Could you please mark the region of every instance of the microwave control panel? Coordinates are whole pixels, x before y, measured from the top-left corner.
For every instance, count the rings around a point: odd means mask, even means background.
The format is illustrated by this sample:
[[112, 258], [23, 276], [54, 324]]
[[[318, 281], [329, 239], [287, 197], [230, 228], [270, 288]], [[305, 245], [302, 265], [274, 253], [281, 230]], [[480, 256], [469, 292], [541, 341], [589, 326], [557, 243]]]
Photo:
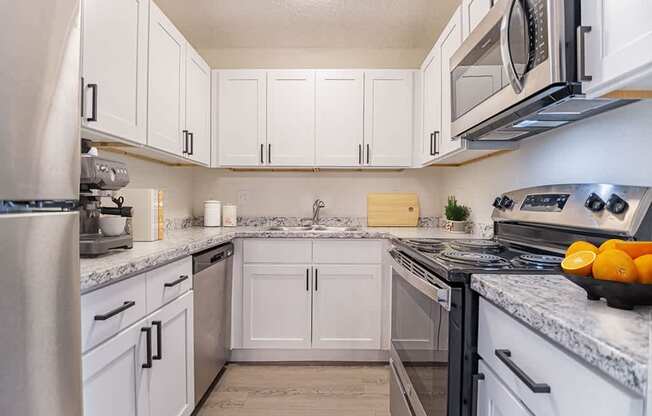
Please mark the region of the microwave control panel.
[[540, 64], [548, 59], [548, 7], [547, 0], [526, 0], [527, 7], [526, 14], [528, 27], [530, 48], [530, 54], [528, 67], [533, 68]]

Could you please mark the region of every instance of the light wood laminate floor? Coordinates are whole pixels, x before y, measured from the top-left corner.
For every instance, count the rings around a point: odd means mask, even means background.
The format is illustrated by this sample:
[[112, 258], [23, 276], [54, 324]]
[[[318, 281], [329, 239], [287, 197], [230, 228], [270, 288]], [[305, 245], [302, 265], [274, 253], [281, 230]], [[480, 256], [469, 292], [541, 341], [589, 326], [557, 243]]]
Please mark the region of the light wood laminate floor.
[[199, 411], [197, 416], [389, 416], [389, 368], [385, 366], [279, 366], [229, 365], [221, 380]]

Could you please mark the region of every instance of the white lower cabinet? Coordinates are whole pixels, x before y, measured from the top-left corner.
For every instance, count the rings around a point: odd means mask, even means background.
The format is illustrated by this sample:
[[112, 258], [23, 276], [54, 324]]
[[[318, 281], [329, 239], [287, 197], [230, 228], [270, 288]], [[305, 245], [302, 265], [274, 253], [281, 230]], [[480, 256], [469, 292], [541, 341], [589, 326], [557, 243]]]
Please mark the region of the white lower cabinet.
[[381, 319], [381, 267], [377, 265], [314, 265], [313, 297], [312, 348], [359, 349], [380, 349]]
[[517, 399], [489, 368], [480, 360], [478, 367], [479, 372], [483, 375], [482, 379], [478, 381], [477, 400], [477, 416], [531, 416], [533, 415], [524, 405], [521, 401]]
[[299, 348], [310, 348], [311, 304], [310, 274], [311, 270], [309, 265], [245, 264], [243, 272], [243, 347], [248, 348], [280, 348], [284, 349]]

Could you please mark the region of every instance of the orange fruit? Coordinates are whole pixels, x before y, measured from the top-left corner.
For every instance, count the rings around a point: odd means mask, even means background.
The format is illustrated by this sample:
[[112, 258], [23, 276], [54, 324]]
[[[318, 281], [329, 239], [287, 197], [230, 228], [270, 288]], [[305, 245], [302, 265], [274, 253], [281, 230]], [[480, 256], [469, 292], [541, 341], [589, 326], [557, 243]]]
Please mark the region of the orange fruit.
[[633, 259], [624, 251], [616, 249], [608, 249], [597, 255], [592, 268], [594, 278], [604, 280], [608, 280], [626, 283], [632, 283], [636, 282], [638, 275], [637, 269]]
[[617, 248], [616, 244], [620, 242], [624, 242], [623, 240], [617, 239], [609, 239], [611, 240], [607, 240], [601, 244], [599, 248], [598, 253], [602, 253], [604, 251], [608, 249], [613, 249]]
[[567, 257], [577, 252], [582, 251], [589, 251], [593, 252], [597, 254], [599, 249], [594, 245], [588, 242], [584, 241], [576, 241], [569, 246], [566, 252]]
[[637, 270], [638, 274], [638, 282], [644, 284], [652, 284], [652, 254], [648, 254], [639, 257], [634, 260]]
[[641, 242], [635, 241], [624, 241], [616, 243], [615, 248], [624, 251], [630, 255], [634, 259], [647, 254], [652, 254], [652, 242], [646, 241]]
[[579, 251], [568, 256], [562, 261], [561, 266], [566, 273], [578, 276], [589, 276], [592, 271], [592, 267], [597, 256], [595, 252], [591, 251]]

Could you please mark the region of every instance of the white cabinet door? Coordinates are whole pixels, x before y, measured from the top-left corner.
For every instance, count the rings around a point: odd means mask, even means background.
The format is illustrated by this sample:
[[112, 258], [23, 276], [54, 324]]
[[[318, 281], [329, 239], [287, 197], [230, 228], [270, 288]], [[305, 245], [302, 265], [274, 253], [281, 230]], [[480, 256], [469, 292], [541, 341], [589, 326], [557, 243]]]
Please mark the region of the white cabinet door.
[[186, 40], [156, 5], [152, 1], [150, 9], [149, 53], [148, 123], [148, 145], [154, 148], [178, 155], [184, 154], [182, 146], [185, 124], [185, 102]]
[[478, 381], [478, 387], [477, 416], [534, 416], [523, 404], [520, 400], [513, 396], [506, 386], [504, 386], [498, 377], [480, 360], [478, 372], [485, 377]]
[[276, 166], [313, 166], [315, 159], [315, 71], [289, 70], [287, 71], [269, 71], [267, 77], [268, 86], [267, 107], [268, 111], [267, 124], [267, 163]]
[[194, 358], [193, 335], [193, 293], [190, 292], [162, 308], [148, 319], [152, 330], [152, 342], [153, 364], [149, 379], [150, 410], [152, 415], [163, 416], [186, 416], [192, 413], [194, 406]]
[[258, 265], [244, 264], [243, 272], [243, 348], [278, 348], [282, 349], [295, 348], [305, 349], [310, 348], [311, 308], [310, 265]]
[[266, 126], [267, 112], [266, 107], [267, 87], [266, 72], [257, 70], [223, 70], [214, 72], [214, 81], [217, 85], [217, 107], [215, 111], [215, 122], [217, 126], [217, 158], [219, 166], [255, 166], [264, 164], [266, 160]]
[[586, 74], [591, 76], [592, 80], [583, 82], [583, 91], [591, 96], [601, 95], [615, 89], [625, 88], [629, 89], [650, 90], [652, 86], [650, 79], [652, 75], [652, 9], [652, 3], [648, 0], [610, 1], [583, 0], [581, 3], [582, 25], [591, 27], [591, 31], [585, 34], [585, 44]]
[[362, 165], [364, 90], [364, 73], [360, 71], [337, 71], [317, 71], [316, 78], [316, 162], [318, 166], [348, 167]]
[[419, 153], [420, 163], [425, 164], [435, 159], [436, 155], [435, 144], [441, 134], [441, 90], [442, 82], [441, 49], [439, 44], [437, 44], [426, 59], [423, 66], [423, 126], [422, 139], [419, 143], [421, 147]]
[[410, 166], [411, 162], [413, 130], [413, 113], [414, 71], [386, 70], [381, 71], [365, 71], [365, 112], [364, 136], [365, 148], [364, 163], [371, 166], [390, 167], [403, 167]]
[[210, 98], [211, 76], [210, 67], [194, 49], [188, 45], [187, 47], [186, 68], [186, 100], [185, 111], [186, 129], [188, 132], [188, 144], [186, 149], [188, 157], [193, 160], [209, 166], [211, 159], [211, 153]]
[[[82, 123], [84, 127], [112, 136], [144, 144], [146, 142], [147, 82], [148, 24], [149, 0], [114, 0], [109, 2], [102, 0], [84, 0], [82, 5], [83, 9], [82, 26], [82, 75], [85, 87], [84, 92], [85, 112]], [[93, 92], [97, 103], [93, 109]]]
[[146, 335], [141, 330], [147, 326], [142, 322], [121, 333], [104, 344], [83, 355], [82, 359], [83, 369], [83, 398], [84, 414], [88, 416], [150, 416], [148, 387], [146, 381], [150, 370], [142, 367], [147, 362], [146, 351]]
[[313, 287], [313, 348], [324, 349], [332, 348], [337, 349], [380, 349], [381, 321], [381, 265], [315, 265]]
[[456, 151], [462, 147], [462, 140], [451, 138], [451, 105], [452, 107], [451, 94], [450, 60], [453, 55], [461, 44], [462, 39], [461, 16], [461, 10], [458, 8], [445, 29], [440, 39], [441, 43], [441, 130], [438, 143], [436, 143], [438, 157], [443, 157], [452, 152]]
[[492, 7], [493, 0], [462, 0], [462, 23], [463, 39], [466, 39], [473, 30], [482, 20]]

